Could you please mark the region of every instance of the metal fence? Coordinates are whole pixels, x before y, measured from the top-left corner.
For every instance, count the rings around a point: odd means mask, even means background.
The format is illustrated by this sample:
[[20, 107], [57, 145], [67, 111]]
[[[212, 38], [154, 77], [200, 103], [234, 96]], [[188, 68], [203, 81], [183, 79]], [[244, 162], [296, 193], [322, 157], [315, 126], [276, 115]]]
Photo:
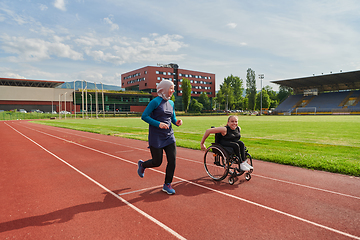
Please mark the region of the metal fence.
[[[62, 114], [40, 113], [35, 112], [27, 113], [18, 112], [10, 111], [3, 111], [1, 112], [0, 113], [0, 120], [19, 120], [40, 119], [64, 119], [66, 118], [75, 119], [75, 114]], [[82, 119], [97, 118], [103, 118], [124, 117], [137, 117], [141, 116], [141, 113], [131, 112], [112, 112], [98, 113], [97, 115], [94, 113], [84, 113], [78, 112], [80, 113], [76, 113], [76, 119]]]

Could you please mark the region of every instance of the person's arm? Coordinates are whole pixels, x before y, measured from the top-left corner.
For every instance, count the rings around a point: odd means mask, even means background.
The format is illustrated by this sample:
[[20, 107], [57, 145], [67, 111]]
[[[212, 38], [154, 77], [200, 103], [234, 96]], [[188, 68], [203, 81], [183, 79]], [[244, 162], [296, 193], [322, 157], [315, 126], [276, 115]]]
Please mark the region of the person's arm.
[[161, 98], [160, 101], [156, 98], [151, 101], [150, 102], [144, 111], [142, 115], [141, 119], [151, 125], [156, 127], [160, 127], [160, 121], [158, 121], [150, 117], [151, 114], [153, 110], [157, 108], [161, 102]]
[[200, 145], [202, 150], [206, 150], [205, 141], [210, 134], [213, 133], [222, 133], [220, 134], [225, 135], [227, 131], [226, 127], [217, 127], [215, 128], [211, 128], [206, 130], [201, 141]]
[[180, 120], [177, 120], [175, 112], [174, 102], [170, 100], [169, 100], [173, 108], [173, 114], [171, 120], [172, 123], [177, 126], [181, 126], [182, 124], [182, 120], [178, 119]]

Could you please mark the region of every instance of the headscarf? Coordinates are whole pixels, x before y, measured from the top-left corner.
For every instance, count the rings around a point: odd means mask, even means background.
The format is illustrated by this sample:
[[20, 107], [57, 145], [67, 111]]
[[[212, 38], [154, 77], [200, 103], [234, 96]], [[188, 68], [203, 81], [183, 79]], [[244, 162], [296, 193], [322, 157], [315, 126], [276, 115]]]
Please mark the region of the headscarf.
[[171, 96], [168, 96], [169, 90], [171, 86], [174, 86], [174, 83], [172, 81], [168, 80], [163, 80], [158, 84], [157, 89], [158, 96], [162, 97], [166, 101], [170, 99]]

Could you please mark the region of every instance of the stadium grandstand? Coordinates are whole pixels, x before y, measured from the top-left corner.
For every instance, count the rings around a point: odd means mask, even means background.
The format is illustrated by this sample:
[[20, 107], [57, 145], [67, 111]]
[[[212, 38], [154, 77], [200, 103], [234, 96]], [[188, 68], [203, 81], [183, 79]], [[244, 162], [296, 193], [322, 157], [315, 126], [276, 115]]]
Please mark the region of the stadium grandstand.
[[284, 115], [301, 114], [360, 114], [360, 71], [354, 71], [350, 72], [343, 72], [331, 74], [284, 80], [274, 81], [270, 81], [284, 87], [292, 88], [295, 95], [291, 95], [278, 105], [278, 107], [274, 110], [274, 114]]

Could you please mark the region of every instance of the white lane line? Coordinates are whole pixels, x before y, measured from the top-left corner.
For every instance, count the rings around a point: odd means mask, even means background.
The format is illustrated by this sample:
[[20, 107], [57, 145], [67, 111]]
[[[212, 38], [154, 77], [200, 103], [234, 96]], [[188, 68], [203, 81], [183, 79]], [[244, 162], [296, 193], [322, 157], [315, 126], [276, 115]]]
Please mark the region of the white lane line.
[[[117, 195], [121, 196], [135, 193], [142, 192], [149, 190], [151, 190], [161, 188], [164, 186], [162, 185], [157, 185], [159, 186], [148, 187], [150, 188], [145, 188], [137, 190], [126, 192], [119, 194]], [[183, 182], [184, 181], [178, 181], [176, 182], [172, 182], [172, 185], [176, 185], [175, 184]]]
[[[253, 176], [257, 176], [266, 179], [274, 181], [276, 181], [297, 186], [311, 189], [315, 190], [329, 193], [351, 198], [360, 199], [360, 197], [355, 196], [338, 192], [333, 191], [315, 187], [310, 186], [287, 181], [273, 178], [260, 175], [259, 175], [252, 173]], [[121, 146], [134, 149], [148, 152], [148, 150], [147, 149], [139, 148], [122, 144], [112, 142], [104, 140], [94, 138], [81, 135], [77, 134], [71, 132], [72, 135], [89, 139], [108, 143], [115, 145]], [[185, 158], [177, 156], [177, 159], [180, 159], [199, 164], [203, 164], [203, 162]], [[35, 131], [37, 131], [37, 130], [26, 126], [25, 127]], [[55, 127], [56, 131], [61, 131], [56, 128]]]
[[[233, 195], [214, 189], [194, 182], [175, 176], [173, 177], [175, 178], [188, 183], [208, 190], [229, 197], [263, 208], [286, 216], [306, 223], [313, 225], [317, 227], [322, 228], [335, 233], [359, 240], [360, 240], [360, 237], [329, 227], [294, 215], [275, 209], [246, 199]], [[122, 160], [129, 163], [137, 165], [137, 163], [106, 153], [99, 150], [88, 147], [53, 135], [36, 130], [33, 131], [39, 132], [52, 137], [71, 143], [90, 150], [109, 156]], [[164, 174], [164, 173], [155, 169], [149, 169], [147, 170], [151, 170]]]
[[124, 199], [101, 184], [87, 175], [71, 165], [64, 160], [59, 157], [42, 146], [19, 131], [14, 128], [6, 123], [5, 124], [7, 125], [15, 131], [42, 149], [46, 152], [53, 156], [71, 168], [89, 180], [101, 188], [115, 197], [134, 210], [151, 221], [158, 225], [165, 230], [174, 236], [179, 239], [186, 239], [176, 232], [161, 222], [145, 212], [136, 207], [135, 206]]
[[328, 190], [315, 187], [313, 187], [301, 184], [290, 182], [289, 181], [281, 180], [273, 178], [260, 175], [256, 174], [252, 174], [252, 175], [263, 178], [267, 179], [284, 183], [298, 186], [302, 187], [316, 190], [325, 192], [339, 195], [352, 198], [359, 199], [360, 201], [360, 197], [355, 196], [341, 193]]

